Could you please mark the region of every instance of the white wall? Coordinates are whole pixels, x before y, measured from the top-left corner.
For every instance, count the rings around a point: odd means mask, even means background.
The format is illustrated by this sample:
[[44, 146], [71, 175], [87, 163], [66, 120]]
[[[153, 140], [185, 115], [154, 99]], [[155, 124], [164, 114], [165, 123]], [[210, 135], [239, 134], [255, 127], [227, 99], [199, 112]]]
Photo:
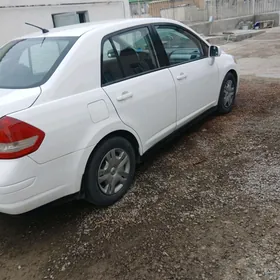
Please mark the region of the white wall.
[[[23, 23], [28, 22], [47, 28], [53, 28], [52, 14], [71, 12], [88, 11], [89, 19], [91, 21], [124, 18], [130, 17], [130, 13], [128, 0], [113, 0], [106, 2], [92, 2], [92, 4], [82, 4], [84, 2], [89, 3], [91, 0], [67, 0], [66, 3], [82, 3], [77, 5], [55, 5], [64, 1], [58, 0], [27, 0], [23, 1], [17, 0], [0, 0], [0, 42], [0, 46], [12, 39], [29, 33], [36, 32], [37, 30]], [[17, 7], [20, 5], [36, 5], [36, 6], [22, 7]], [[55, 4], [48, 6], [37, 6], [48, 4]], [[1, 8], [5, 5], [10, 7]]]
[[[84, 4], [82, 3], [98, 2], [99, 1], [84, 0], [0, 0], [0, 7], [11, 6], [15, 6], [34, 5], [54, 5], [65, 4], [69, 4], [73, 3], [74, 4], [79, 3]], [[126, 12], [128, 16], [129, 13], [129, 5], [128, 1], [124, 1]], [[111, 0], [107, 2], [119, 2], [119, 0]], [[100, 2], [104, 2], [106, 1], [100, 0], [99, 0]]]

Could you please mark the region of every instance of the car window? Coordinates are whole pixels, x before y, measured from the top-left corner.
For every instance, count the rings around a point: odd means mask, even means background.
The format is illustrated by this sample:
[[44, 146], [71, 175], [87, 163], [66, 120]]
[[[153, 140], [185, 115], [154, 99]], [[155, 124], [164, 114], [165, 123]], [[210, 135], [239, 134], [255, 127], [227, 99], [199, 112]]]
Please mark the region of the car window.
[[124, 73], [125, 77], [130, 77], [147, 72], [148, 72], [157, 68], [158, 64], [157, 60], [148, 28], [140, 28], [130, 31], [126, 32], [116, 36], [112, 37], [113, 42], [115, 46], [118, 51], [119, 60]]
[[102, 60], [102, 85], [106, 84], [111, 83], [120, 79], [123, 78], [123, 74], [120, 66], [118, 62], [118, 53], [116, 53], [110, 41], [106, 40], [103, 45]]
[[78, 38], [62, 38], [32, 38], [12, 42], [0, 49], [0, 88], [26, 88], [39, 86], [45, 82], [52, 74]]
[[205, 53], [199, 40], [195, 37], [183, 29], [171, 26], [157, 26], [156, 29], [165, 50], [169, 60], [170, 65], [174, 65], [178, 64], [185, 63], [199, 59], [205, 57]]
[[[58, 44], [51, 42], [45, 42], [41, 47], [41, 44], [37, 44], [30, 47], [30, 48], [25, 50], [19, 60], [19, 63], [24, 65], [32, 69], [33, 74], [42, 74], [48, 72], [60, 55], [60, 54], [66, 46], [65, 45], [60, 49]], [[43, 51], [44, 55], [41, 55]]]

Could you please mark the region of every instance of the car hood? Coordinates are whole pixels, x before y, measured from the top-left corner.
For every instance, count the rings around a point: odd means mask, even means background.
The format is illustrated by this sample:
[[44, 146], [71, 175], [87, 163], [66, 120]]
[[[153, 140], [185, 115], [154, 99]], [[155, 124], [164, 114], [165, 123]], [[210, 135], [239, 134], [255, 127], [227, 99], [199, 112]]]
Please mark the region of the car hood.
[[0, 87], [0, 117], [19, 111], [26, 109], [32, 105], [36, 100], [40, 94], [41, 90], [40, 86], [35, 88], [23, 89], [1, 89]]

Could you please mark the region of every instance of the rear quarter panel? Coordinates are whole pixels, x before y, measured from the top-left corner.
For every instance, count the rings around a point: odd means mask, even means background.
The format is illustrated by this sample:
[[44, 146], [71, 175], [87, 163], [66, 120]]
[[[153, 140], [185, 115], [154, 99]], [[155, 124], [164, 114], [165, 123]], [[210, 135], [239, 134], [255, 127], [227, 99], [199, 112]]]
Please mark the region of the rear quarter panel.
[[[38, 163], [44, 163], [74, 152], [90, 147], [94, 148], [100, 140], [110, 133], [117, 130], [127, 130], [133, 134], [138, 139], [137, 134], [122, 123], [117, 114], [111, 102], [102, 89], [98, 89], [91, 91], [82, 93], [34, 106], [26, 110], [11, 115], [16, 118], [24, 121], [40, 129], [46, 133], [45, 138], [39, 149], [29, 156]], [[100, 100], [104, 105], [101, 112], [98, 110], [96, 117], [94, 116], [95, 112], [90, 111], [88, 105]]]
[[[79, 39], [59, 66], [53, 75], [42, 87], [42, 93], [33, 106], [27, 109], [11, 114], [11, 116], [28, 123], [40, 129], [45, 132], [45, 138], [42, 144], [38, 150], [30, 155], [29, 157], [39, 164], [43, 164], [74, 153], [79, 153], [80, 155], [76, 160], [80, 162], [78, 169], [72, 172], [78, 172], [79, 176], [83, 173], [88, 159], [95, 146], [106, 136], [110, 133], [120, 130], [124, 130], [133, 134], [139, 143], [139, 151], [142, 155], [142, 146], [137, 133], [130, 128], [123, 124], [110, 100], [103, 90], [100, 86], [100, 57], [101, 39], [93, 34], [85, 34]], [[103, 106], [96, 107], [97, 102]]]

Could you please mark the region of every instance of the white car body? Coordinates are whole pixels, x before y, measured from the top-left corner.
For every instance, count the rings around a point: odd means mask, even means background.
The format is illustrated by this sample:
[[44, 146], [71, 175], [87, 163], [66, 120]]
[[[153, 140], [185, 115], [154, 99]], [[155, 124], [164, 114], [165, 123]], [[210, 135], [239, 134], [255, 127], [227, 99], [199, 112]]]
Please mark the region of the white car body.
[[19, 120], [38, 128], [45, 133], [44, 140], [36, 151], [23, 157], [12, 159], [0, 159], [0, 212], [12, 214], [23, 213], [68, 195], [80, 192], [83, 177], [90, 155], [101, 140], [113, 134], [129, 134], [137, 143], [140, 156], [165, 137], [211, 108], [217, 106], [222, 83], [227, 73], [232, 70], [239, 82], [237, 66], [232, 56], [224, 53], [217, 57], [208, 57], [172, 67], [160, 67], [153, 71], [104, 86], [101, 83], [101, 59], [103, 38], [118, 31], [156, 24], [173, 24], [181, 27], [200, 39], [202, 43], [211, 46], [196, 33], [181, 23], [164, 19], [135, 19], [87, 24], [52, 30], [48, 33], [32, 35], [22, 38], [79, 37], [57, 68], [48, 80], [38, 87], [22, 89], [0, 89], [0, 119], [6, 116]]

